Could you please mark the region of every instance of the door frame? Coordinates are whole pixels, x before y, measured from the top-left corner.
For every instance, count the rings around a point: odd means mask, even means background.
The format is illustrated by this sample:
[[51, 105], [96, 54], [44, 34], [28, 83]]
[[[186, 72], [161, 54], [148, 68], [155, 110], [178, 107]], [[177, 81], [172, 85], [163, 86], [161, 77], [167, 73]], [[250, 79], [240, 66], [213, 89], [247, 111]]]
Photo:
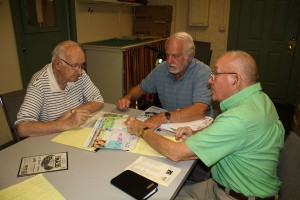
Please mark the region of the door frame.
[[[296, 46], [293, 58], [292, 65], [291, 74], [288, 88], [287, 97], [280, 103], [296, 104], [298, 98], [300, 98], [300, 45], [300, 41], [296, 43]], [[239, 29], [241, 9], [240, 10], [242, 0], [231, 0], [230, 7], [229, 25], [228, 34], [227, 50], [234, 50], [238, 48], [237, 46], [238, 38], [238, 31]], [[298, 37], [299, 41], [300, 39], [300, 27], [298, 26], [297, 36], [296, 41]], [[272, 100], [277, 101], [276, 99], [272, 99]], [[300, 22], [299, 20], [299, 24], [300, 26]]]
[[[68, 36], [70, 40], [77, 41], [76, 21], [75, 2], [75, 0], [65, 0], [67, 5], [67, 10], [68, 20], [67, 18], [68, 24], [68, 31], [69, 35]], [[21, 66], [25, 63], [23, 59], [22, 58], [23, 53], [22, 49], [23, 47], [21, 39], [21, 34], [18, 30], [20, 26], [21, 28], [23, 25], [19, 23], [19, 22], [15, 15], [12, 12], [12, 18], [14, 31], [16, 43], [17, 52], [18, 56], [20, 70], [21, 68]], [[13, 10], [17, 10], [17, 6], [16, 1], [20, 1], [18, 0], [9, 0], [11, 13]], [[23, 89], [25, 85], [26, 85], [25, 80], [22, 79]], [[23, 0], [19, 0], [21, 1]]]

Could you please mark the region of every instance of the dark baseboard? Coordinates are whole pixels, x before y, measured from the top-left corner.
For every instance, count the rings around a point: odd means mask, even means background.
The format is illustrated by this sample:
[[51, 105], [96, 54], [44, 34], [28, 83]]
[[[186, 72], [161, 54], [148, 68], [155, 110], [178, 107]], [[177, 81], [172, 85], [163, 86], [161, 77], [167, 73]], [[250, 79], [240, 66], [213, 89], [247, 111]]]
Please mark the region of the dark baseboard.
[[2, 150], [16, 143], [13, 141], [9, 141], [11, 142], [8, 142], [2, 145], [0, 145], [0, 150]]

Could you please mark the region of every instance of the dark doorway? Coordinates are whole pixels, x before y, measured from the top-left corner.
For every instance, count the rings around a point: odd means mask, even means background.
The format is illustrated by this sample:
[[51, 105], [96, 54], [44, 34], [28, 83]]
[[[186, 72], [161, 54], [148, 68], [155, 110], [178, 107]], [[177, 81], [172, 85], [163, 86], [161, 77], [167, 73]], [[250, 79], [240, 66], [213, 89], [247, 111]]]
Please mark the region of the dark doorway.
[[299, 43], [296, 42], [299, 35], [300, 11], [300, 0], [295, 0], [231, 0], [228, 46], [228, 50], [238, 49], [246, 51], [254, 57], [258, 65], [260, 79], [263, 89], [270, 97], [273, 101], [284, 103], [295, 104], [297, 96], [297, 86], [300, 81], [300, 67], [299, 69], [300, 58]]

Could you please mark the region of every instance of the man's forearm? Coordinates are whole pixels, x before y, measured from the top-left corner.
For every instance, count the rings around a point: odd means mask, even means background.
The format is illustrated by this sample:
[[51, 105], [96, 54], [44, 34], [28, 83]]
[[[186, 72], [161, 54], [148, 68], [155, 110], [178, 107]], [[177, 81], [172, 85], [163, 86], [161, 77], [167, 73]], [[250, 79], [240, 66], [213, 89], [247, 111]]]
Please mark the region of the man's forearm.
[[198, 158], [187, 146], [184, 141], [179, 142], [175, 142], [164, 137], [156, 133], [151, 130], [149, 130], [144, 133], [144, 135], [143, 139], [154, 149], [171, 160], [175, 162], [178, 162], [184, 160], [198, 159]]
[[104, 104], [105, 103], [102, 103], [94, 101], [91, 101], [78, 107], [76, 108], [78, 109], [87, 110], [91, 113], [98, 111], [103, 108]]
[[183, 122], [196, 120], [204, 118], [206, 114], [207, 108], [208, 110], [208, 105], [203, 103], [196, 103], [192, 105], [178, 110], [174, 111], [171, 112], [171, 122]]
[[67, 130], [68, 129], [69, 129], [67, 124], [62, 121], [41, 122], [26, 121], [28, 122], [22, 122], [17, 126], [17, 130], [20, 137], [38, 136], [42, 135], [46, 135], [55, 133]]
[[122, 98], [125, 98], [132, 101], [137, 100], [141, 97], [144, 93], [140, 86], [138, 85], [134, 87]]

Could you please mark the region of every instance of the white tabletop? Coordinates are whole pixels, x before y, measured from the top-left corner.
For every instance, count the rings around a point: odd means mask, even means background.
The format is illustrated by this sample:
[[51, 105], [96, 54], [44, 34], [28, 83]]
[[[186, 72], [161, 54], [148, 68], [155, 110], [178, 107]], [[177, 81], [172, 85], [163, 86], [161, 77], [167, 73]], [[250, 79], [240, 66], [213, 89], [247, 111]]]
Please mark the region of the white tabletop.
[[[28, 138], [5, 149], [0, 152], [0, 190], [25, 180], [33, 176], [17, 177], [17, 175], [22, 157], [27, 157], [31, 156], [63, 152], [68, 152], [68, 170], [45, 173], [43, 174], [48, 181], [67, 199], [73, 200], [92, 199], [115, 200], [134, 199], [114, 186], [110, 184], [110, 180], [122, 172], [137, 159], [141, 155], [118, 150], [104, 150], [102, 149], [97, 152], [91, 152], [49, 141], [59, 134], [50, 135]], [[182, 169], [176, 178], [168, 187], [159, 184], [157, 193], [153, 195], [150, 199], [166, 200], [174, 198], [184, 182], [195, 163], [194, 160], [175, 163], [166, 158], [147, 156], [147, 157]], [[118, 111], [114, 105], [105, 103], [103, 111], [127, 114], [133, 116], [137, 116], [141, 111], [133, 109], [123, 112]]]

